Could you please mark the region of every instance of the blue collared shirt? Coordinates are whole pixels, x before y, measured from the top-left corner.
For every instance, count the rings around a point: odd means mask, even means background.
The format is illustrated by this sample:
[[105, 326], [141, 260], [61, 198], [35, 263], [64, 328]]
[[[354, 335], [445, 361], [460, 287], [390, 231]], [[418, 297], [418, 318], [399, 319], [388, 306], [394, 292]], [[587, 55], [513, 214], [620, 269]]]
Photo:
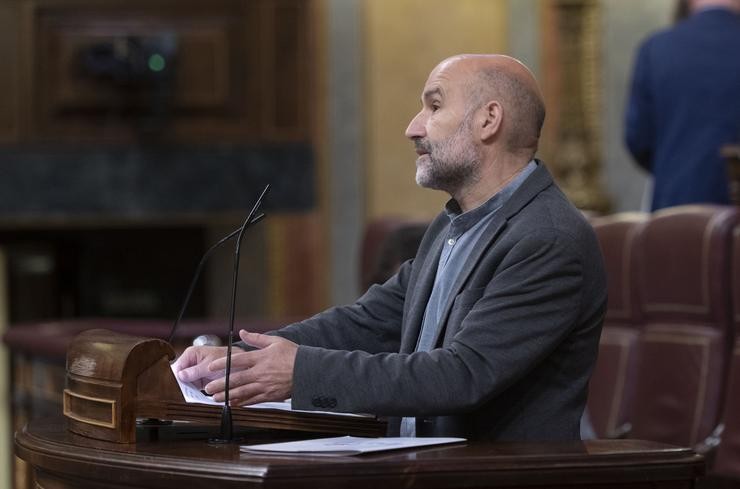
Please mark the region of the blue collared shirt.
[[[464, 265], [481, 236], [493, 219], [496, 213], [536, 168], [538, 164], [532, 159], [514, 179], [487, 201], [478, 207], [463, 213], [454, 198], [447, 202], [445, 211], [450, 219], [450, 225], [439, 260], [434, 284], [425, 311], [417, 344], [416, 351], [429, 351], [436, 347], [433, 343], [445, 307], [449, 299], [450, 292]], [[415, 436], [415, 418], [406, 418], [402, 419], [401, 436]]]

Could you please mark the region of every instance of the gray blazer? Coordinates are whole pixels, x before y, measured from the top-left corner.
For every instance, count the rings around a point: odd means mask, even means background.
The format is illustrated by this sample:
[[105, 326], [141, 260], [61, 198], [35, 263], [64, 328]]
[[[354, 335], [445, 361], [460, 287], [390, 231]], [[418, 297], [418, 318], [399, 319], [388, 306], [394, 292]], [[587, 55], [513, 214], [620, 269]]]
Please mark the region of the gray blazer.
[[443, 212], [430, 224], [415, 258], [403, 264], [398, 273], [382, 285], [374, 285], [352, 305], [333, 308], [304, 321], [283, 328], [276, 333], [299, 344], [294, 370], [293, 409], [357, 412], [389, 416], [389, 435], [398, 435], [399, 416], [417, 416], [417, 436], [460, 436], [472, 439], [507, 440], [579, 440], [579, 422], [586, 400], [588, 381], [595, 361], [606, 301], [605, 275], [599, 247], [589, 224], [558, 189], [544, 165], [539, 166], [495, 215], [457, 279], [443, 315], [436, 349], [429, 352], [414, 352], [425, 308], [434, 281], [437, 264], [450, 220]]

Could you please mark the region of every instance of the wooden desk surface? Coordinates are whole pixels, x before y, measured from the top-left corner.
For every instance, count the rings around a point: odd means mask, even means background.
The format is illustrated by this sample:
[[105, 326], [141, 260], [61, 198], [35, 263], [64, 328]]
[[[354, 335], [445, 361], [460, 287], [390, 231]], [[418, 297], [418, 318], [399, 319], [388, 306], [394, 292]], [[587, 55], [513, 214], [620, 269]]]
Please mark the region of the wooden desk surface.
[[127, 445], [92, 440], [68, 432], [63, 418], [33, 421], [15, 436], [16, 453], [34, 467], [40, 489], [79, 488], [117, 488], [130, 487], [196, 489], [267, 487], [284, 488], [302, 487], [403, 488], [498, 487], [545, 487], [553, 489], [570, 487], [649, 488], [691, 488], [695, 478], [704, 473], [704, 459], [689, 449], [636, 440], [601, 440], [572, 443], [472, 443], [414, 450], [395, 451], [350, 457], [302, 456], [264, 456], [240, 453], [237, 446], [212, 446], [201, 440], [150, 441]]

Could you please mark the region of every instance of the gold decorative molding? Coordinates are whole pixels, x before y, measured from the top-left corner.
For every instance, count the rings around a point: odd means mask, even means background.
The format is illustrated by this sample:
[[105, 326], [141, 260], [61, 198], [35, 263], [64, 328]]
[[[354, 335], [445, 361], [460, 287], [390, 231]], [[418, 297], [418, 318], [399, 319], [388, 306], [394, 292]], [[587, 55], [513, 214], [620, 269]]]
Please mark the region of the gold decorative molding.
[[550, 131], [543, 147], [550, 155], [547, 159], [558, 183], [571, 200], [577, 207], [602, 213], [609, 212], [611, 205], [601, 182], [601, 81], [600, 28], [601, 6], [597, 0], [555, 0], [546, 2], [544, 48], [545, 58], [545, 95], [551, 115]]

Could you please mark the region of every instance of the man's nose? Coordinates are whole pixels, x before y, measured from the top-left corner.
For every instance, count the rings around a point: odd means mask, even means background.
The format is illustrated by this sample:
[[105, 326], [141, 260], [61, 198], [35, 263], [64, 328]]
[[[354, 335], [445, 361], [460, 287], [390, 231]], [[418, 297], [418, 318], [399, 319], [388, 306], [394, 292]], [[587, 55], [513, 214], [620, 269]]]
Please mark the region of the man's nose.
[[405, 132], [405, 136], [410, 139], [422, 138], [426, 136], [425, 124], [424, 121], [423, 112], [419, 112], [411, 121], [408, 126]]

